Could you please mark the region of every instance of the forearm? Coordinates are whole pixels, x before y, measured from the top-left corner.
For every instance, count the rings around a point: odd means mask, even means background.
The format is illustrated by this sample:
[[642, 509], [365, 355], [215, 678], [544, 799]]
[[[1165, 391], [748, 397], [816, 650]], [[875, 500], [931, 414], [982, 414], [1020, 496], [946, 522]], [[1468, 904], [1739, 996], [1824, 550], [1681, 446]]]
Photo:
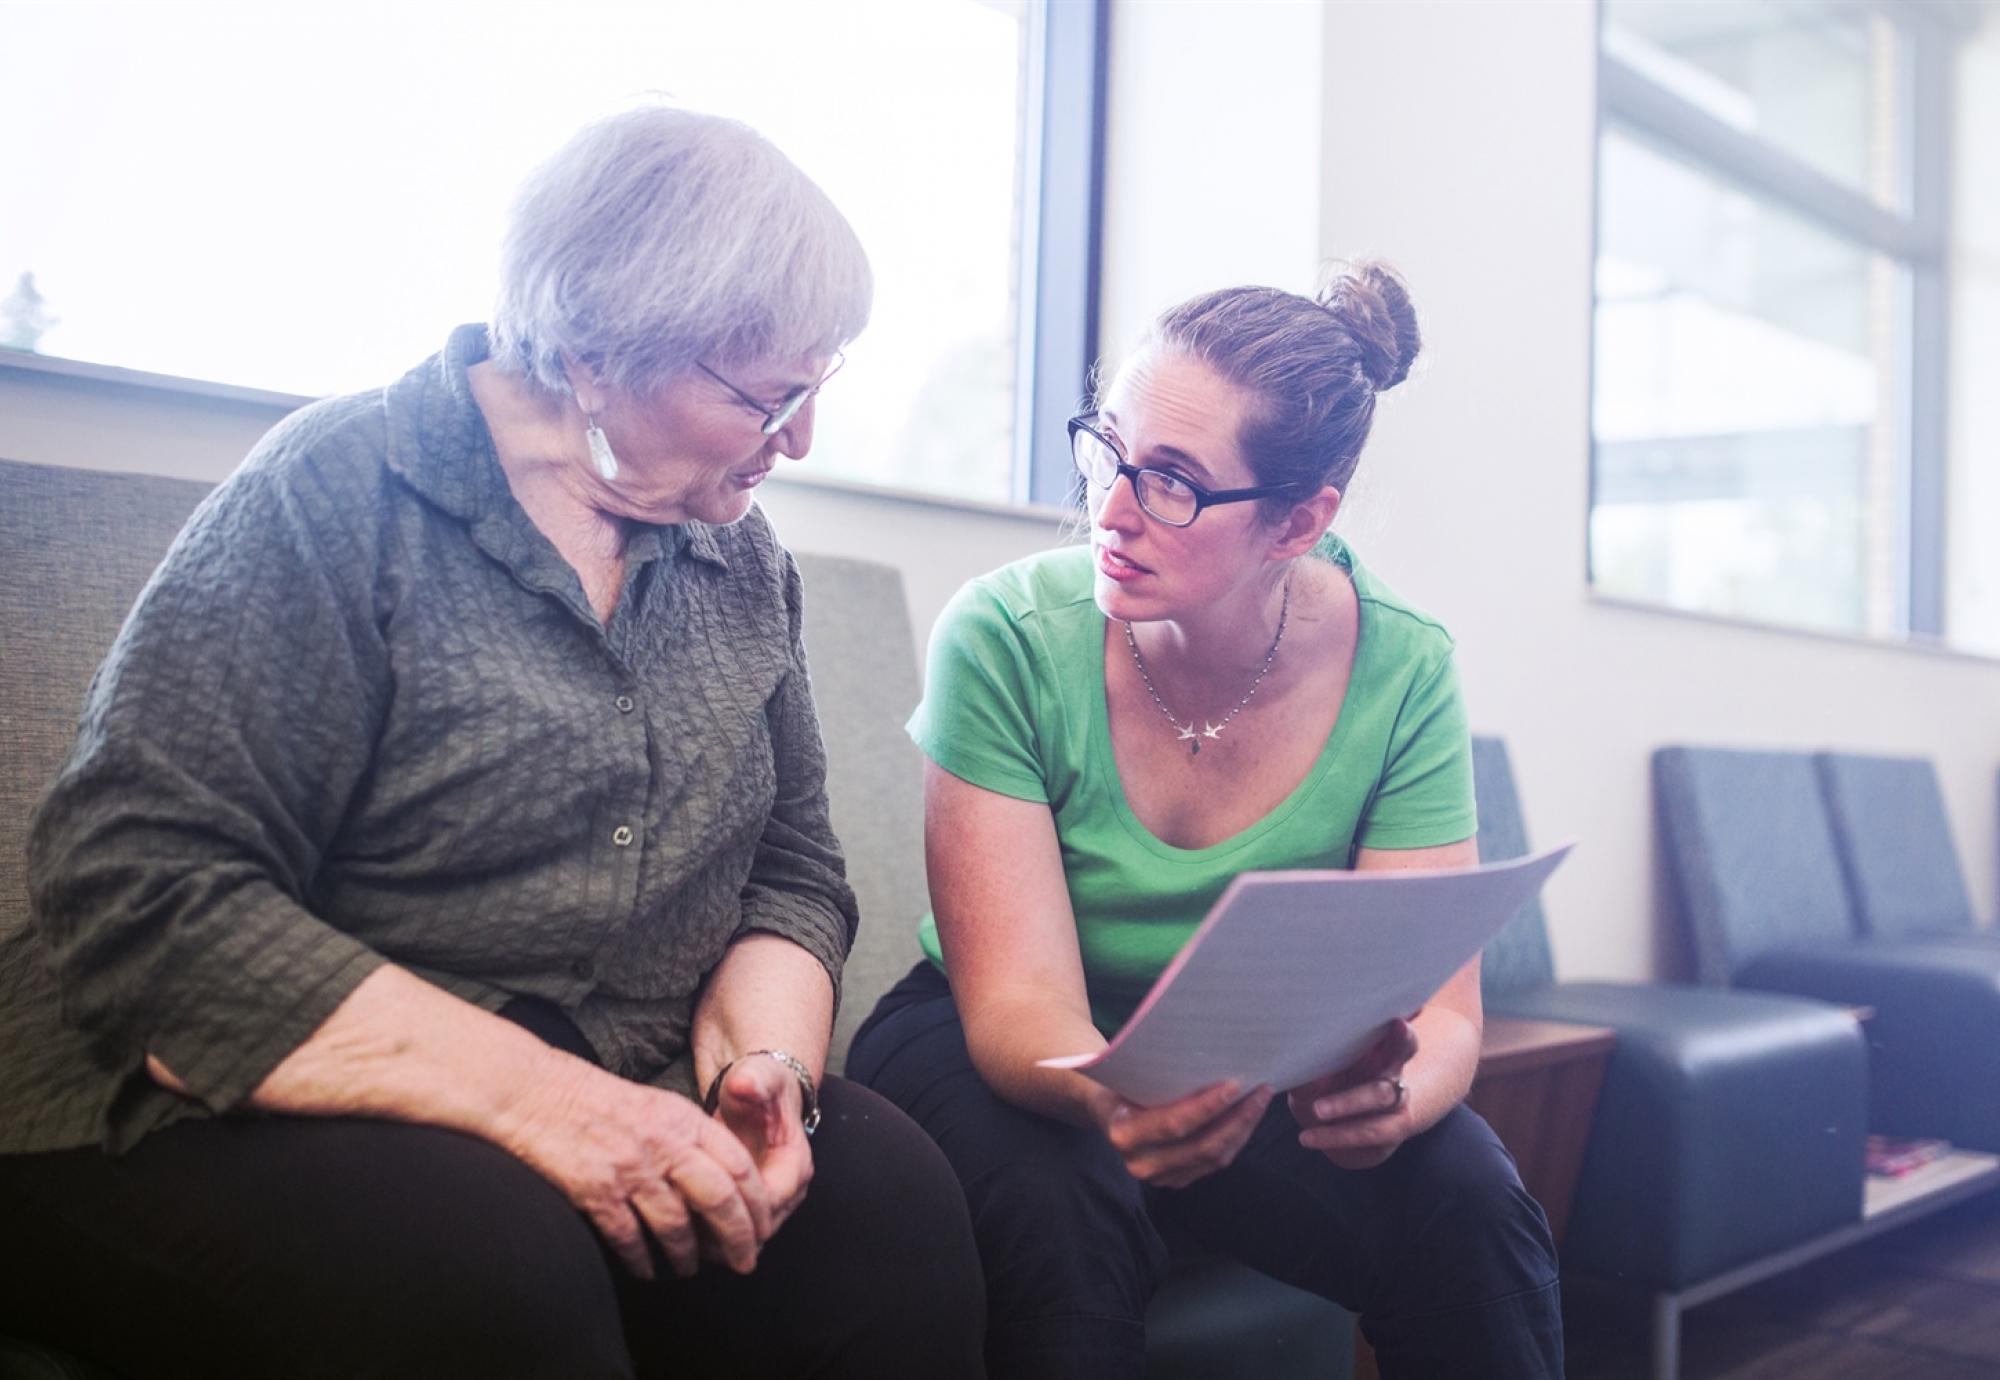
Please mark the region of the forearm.
[[1420, 1125], [1431, 1126], [1444, 1117], [1470, 1091], [1480, 1059], [1482, 1032], [1480, 1019], [1450, 1006], [1435, 1003], [1426, 1007], [1411, 1023], [1419, 1041], [1417, 1053], [1406, 1066], [1403, 1075], [1409, 1087], [1416, 1119]]
[[693, 1018], [692, 1043], [697, 1089], [704, 1091], [730, 1062], [753, 1050], [779, 1048], [794, 1055], [807, 1065], [817, 1082], [824, 1074], [831, 1032], [834, 1000], [831, 980], [821, 960], [791, 940], [769, 932], [752, 932], [734, 942], [709, 977]]
[[1041, 1067], [1041, 1059], [1093, 1053], [1105, 1047], [1106, 1039], [1085, 1016], [1036, 994], [976, 1000], [958, 996], [972, 1060], [984, 1081], [1002, 1098], [1029, 1111], [1074, 1125], [1100, 1127], [1118, 1099], [1107, 1087], [1073, 1070]]
[[[294, 1049], [252, 1090], [247, 1104], [262, 1110], [300, 1115], [363, 1116], [446, 1127], [498, 1142], [519, 1101], [554, 1075], [554, 1065], [571, 1060], [523, 1029], [394, 966], [382, 966], [365, 978], [303, 1044]], [[167, 1087], [179, 1086], [172, 1068], [149, 1055], [148, 1070]]]

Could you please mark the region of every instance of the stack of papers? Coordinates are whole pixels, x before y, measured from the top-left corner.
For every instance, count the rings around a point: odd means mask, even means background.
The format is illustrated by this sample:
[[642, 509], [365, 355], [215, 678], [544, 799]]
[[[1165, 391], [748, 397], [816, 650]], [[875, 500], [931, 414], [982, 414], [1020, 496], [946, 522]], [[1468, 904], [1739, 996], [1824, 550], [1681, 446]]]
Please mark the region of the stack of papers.
[[1116, 1037], [1100, 1052], [1041, 1061], [1047, 1066], [1078, 1069], [1139, 1105], [1161, 1105], [1233, 1077], [1246, 1090], [1263, 1083], [1286, 1091], [1351, 1063], [1365, 1052], [1384, 1022], [1416, 1012], [1448, 978], [1482, 949], [1533, 896], [1573, 845], [1566, 843], [1528, 858], [1465, 869], [1396, 872], [1308, 871], [1245, 873], [1234, 880]]

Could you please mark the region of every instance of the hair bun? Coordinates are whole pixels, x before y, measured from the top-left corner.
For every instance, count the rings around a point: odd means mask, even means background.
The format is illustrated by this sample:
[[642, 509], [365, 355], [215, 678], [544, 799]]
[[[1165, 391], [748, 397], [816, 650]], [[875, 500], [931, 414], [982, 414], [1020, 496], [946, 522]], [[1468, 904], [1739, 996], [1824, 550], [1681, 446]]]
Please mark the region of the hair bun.
[[1373, 260], [1330, 264], [1314, 297], [1320, 305], [1336, 316], [1359, 350], [1361, 370], [1379, 393], [1405, 380], [1422, 344], [1414, 310], [1404, 281], [1389, 265]]

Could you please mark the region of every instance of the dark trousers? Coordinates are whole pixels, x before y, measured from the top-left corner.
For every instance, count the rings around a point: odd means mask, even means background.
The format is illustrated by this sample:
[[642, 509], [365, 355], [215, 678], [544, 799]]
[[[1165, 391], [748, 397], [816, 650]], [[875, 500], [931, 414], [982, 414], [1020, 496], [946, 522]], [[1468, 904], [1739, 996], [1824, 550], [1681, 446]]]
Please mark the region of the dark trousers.
[[997, 1380], [1123, 1380], [1144, 1374], [1144, 1309], [1169, 1265], [1159, 1226], [1169, 1223], [1213, 1250], [1355, 1311], [1388, 1380], [1560, 1380], [1563, 1363], [1556, 1259], [1543, 1212], [1521, 1185], [1511, 1158], [1479, 1116], [1462, 1106], [1375, 1169], [1346, 1172], [1297, 1142], [1298, 1127], [1279, 1098], [1231, 1167], [1182, 1190], [1148, 1190], [1130, 1176], [1102, 1136], [1026, 1112], [992, 1094], [971, 1064], [948, 985], [925, 963], [887, 994], [854, 1039], [846, 1071], [906, 1111], [937, 1140], [965, 1188], [989, 1289], [988, 1371]]
[[[0, 1330], [52, 1344], [131, 1376], [476, 1377], [907, 1377], [914, 1380], [981, 1375], [982, 1286], [961, 1194], [937, 1148], [901, 1114], [864, 1088], [830, 1077], [822, 1091], [823, 1122], [814, 1140], [815, 1176], [805, 1202], [766, 1247], [749, 1277], [707, 1264], [691, 1280], [630, 1278], [562, 1194], [519, 1160], [481, 1140], [434, 1128], [352, 1118], [232, 1117], [174, 1124], [118, 1158], [90, 1149], [0, 1159]], [[590, 1058], [581, 1034], [552, 1007], [517, 1001], [504, 1012], [551, 1043]]]

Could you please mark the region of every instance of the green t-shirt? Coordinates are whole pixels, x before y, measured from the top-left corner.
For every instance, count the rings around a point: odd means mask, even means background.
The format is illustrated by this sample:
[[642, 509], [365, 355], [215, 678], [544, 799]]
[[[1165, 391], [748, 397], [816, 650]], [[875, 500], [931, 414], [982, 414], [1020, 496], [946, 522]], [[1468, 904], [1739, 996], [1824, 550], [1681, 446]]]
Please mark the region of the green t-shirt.
[[[1331, 538], [1321, 549], [1351, 577], [1359, 603], [1359, 637], [1348, 687], [1335, 725], [1307, 778], [1264, 818], [1220, 844], [1193, 850], [1170, 846], [1147, 830], [1130, 808], [1117, 773], [1105, 705], [1104, 616], [1094, 603], [1092, 553], [1084, 545], [1045, 552], [969, 582], [941, 615], [930, 641], [925, 696], [907, 726], [918, 747], [949, 773], [996, 793], [1049, 805], [1054, 817], [1095, 1023], [1108, 1034], [1120, 1026], [1236, 874], [1250, 870], [1352, 867], [1357, 848], [1407, 849], [1455, 843], [1476, 830], [1469, 734], [1448, 635], [1440, 625], [1405, 604], [1360, 566], [1343, 542]], [[926, 954], [942, 967], [934, 917], [924, 917], [919, 934]]]

